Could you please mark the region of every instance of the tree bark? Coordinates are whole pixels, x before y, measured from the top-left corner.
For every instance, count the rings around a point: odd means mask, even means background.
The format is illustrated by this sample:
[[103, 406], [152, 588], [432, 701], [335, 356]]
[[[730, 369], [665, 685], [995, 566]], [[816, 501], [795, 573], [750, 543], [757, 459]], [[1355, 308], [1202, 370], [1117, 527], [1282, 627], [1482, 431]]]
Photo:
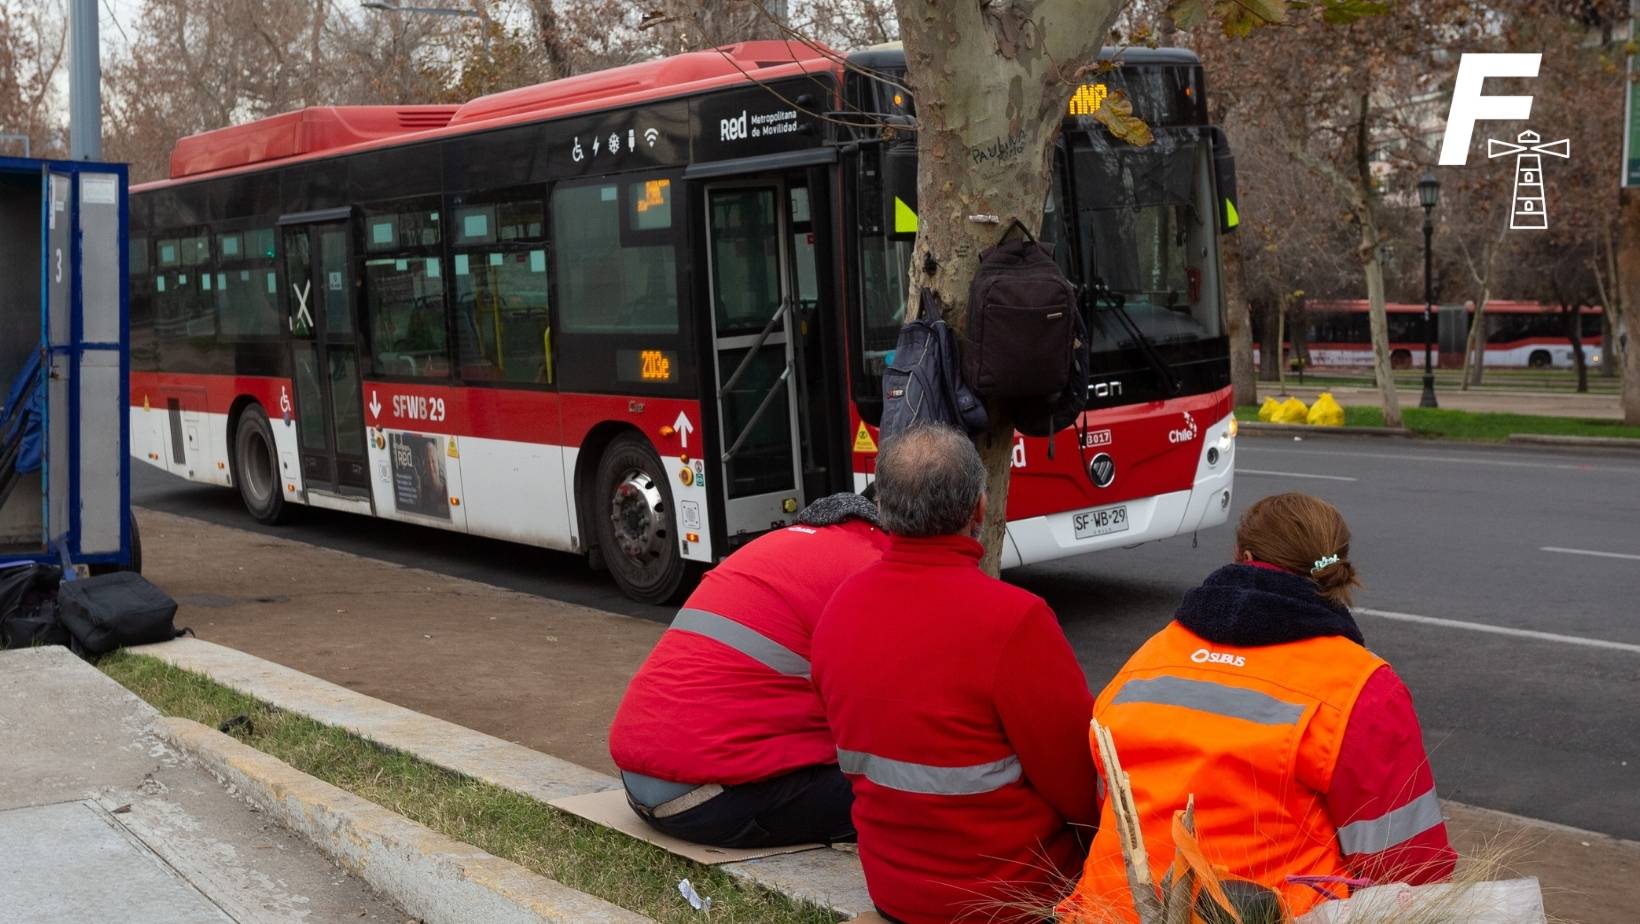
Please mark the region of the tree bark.
[[1257, 383], [1257, 371], [1253, 360], [1252, 347], [1251, 310], [1243, 289], [1243, 264], [1241, 250], [1241, 232], [1221, 237], [1223, 257], [1223, 280], [1226, 303], [1227, 334], [1230, 342], [1231, 375], [1234, 404], [1238, 406], [1258, 404]]
[[[1498, 237], [1486, 239], [1483, 245], [1482, 265], [1478, 272], [1470, 260], [1471, 275], [1477, 286], [1475, 309], [1466, 341], [1463, 369], [1460, 382], [1460, 390], [1467, 390], [1473, 385], [1481, 384], [1484, 367], [1486, 337], [1485, 311], [1490, 295], [1490, 284], [1498, 251], [1501, 247], [1506, 229], [1500, 228]], [[1465, 249], [1466, 259], [1469, 252]]]
[[1635, 337], [1640, 334], [1640, 293], [1634, 290], [1640, 283], [1640, 190], [1625, 188], [1620, 191], [1621, 219], [1617, 269], [1618, 300], [1628, 340], [1623, 349], [1622, 405], [1626, 425], [1640, 425], [1640, 349], [1635, 342]]
[[1258, 366], [1258, 376], [1261, 381], [1275, 382], [1280, 380], [1279, 363], [1282, 352], [1282, 343], [1278, 329], [1279, 303], [1266, 301], [1259, 306], [1261, 319], [1260, 358]]
[[1287, 395], [1286, 379], [1287, 359], [1285, 353], [1286, 335], [1286, 322], [1288, 313], [1289, 297], [1287, 293], [1282, 293], [1278, 300], [1276, 335], [1276, 350], [1272, 358], [1277, 374], [1277, 379], [1279, 383], [1279, 394]]
[[1563, 305], [1562, 310], [1566, 319], [1566, 332], [1572, 351], [1572, 357], [1577, 376], [1577, 393], [1586, 393], [1588, 389], [1587, 364], [1583, 349], [1582, 337], [1581, 304], [1575, 302], [1570, 305]]
[[1402, 427], [1401, 413], [1389, 353], [1384, 275], [1379, 253], [1380, 235], [1374, 199], [1375, 191], [1369, 160], [1369, 139], [1370, 95], [1364, 92], [1359, 96], [1355, 132], [1355, 210], [1361, 234], [1360, 253], [1368, 288], [1370, 328], [1373, 343], [1374, 371], [1380, 393], [1385, 427]]
[[1610, 222], [1604, 224], [1602, 238], [1605, 273], [1596, 272], [1596, 279], [1600, 286], [1601, 308], [1601, 350], [1600, 375], [1604, 378], [1616, 377], [1620, 360], [1617, 340], [1615, 319], [1619, 310], [1616, 302], [1621, 300], [1617, 268], [1616, 250]]
[[[1083, 70], [1092, 66], [1122, 4], [1119, 0], [1047, 0], [985, 3], [896, 0], [900, 32], [918, 112], [919, 229], [913, 256], [908, 305], [917, 306], [920, 290], [931, 287], [951, 310], [947, 319], [960, 334], [966, 324], [967, 293], [982, 250], [994, 244], [1013, 218], [1035, 233], [1039, 228], [1049, 181], [1053, 148], [1069, 99]], [[976, 441], [988, 474], [986, 515], [980, 538], [986, 549], [982, 567], [997, 574], [1004, 537], [1014, 429], [1006, 414], [993, 401], [990, 428]]]

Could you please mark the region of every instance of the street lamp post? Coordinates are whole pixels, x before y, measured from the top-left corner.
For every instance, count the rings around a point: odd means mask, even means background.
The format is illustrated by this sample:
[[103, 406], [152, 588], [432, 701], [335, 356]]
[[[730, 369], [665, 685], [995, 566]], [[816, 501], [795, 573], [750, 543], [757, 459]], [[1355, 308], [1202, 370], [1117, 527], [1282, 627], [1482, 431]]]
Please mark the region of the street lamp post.
[[482, 37], [487, 58], [491, 55], [491, 38], [487, 22], [483, 22], [484, 18], [477, 10], [448, 7], [416, 6], [408, 6], [386, 0], [364, 0], [360, 3], [362, 8], [380, 12], [421, 14], [450, 17], [479, 19], [483, 28]]
[[1438, 203], [1440, 184], [1433, 174], [1426, 172], [1417, 184], [1419, 200], [1424, 212], [1423, 232], [1424, 236], [1424, 287], [1425, 307], [1424, 311], [1425, 341], [1423, 387], [1419, 405], [1423, 408], [1438, 408], [1435, 390], [1435, 382], [1432, 365], [1432, 344], [1434, 331], [1432, 273], [1432, 258], [1433, 210]]

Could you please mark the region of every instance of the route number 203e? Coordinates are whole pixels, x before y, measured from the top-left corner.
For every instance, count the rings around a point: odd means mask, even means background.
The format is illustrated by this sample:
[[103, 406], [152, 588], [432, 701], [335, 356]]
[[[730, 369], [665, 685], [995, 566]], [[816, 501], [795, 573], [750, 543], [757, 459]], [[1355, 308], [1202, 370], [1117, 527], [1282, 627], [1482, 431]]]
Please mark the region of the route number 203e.
[[1127, 506], [1123, 504], [1105, 508], [1079, 512], [1073, 515], [1072, 521], [1075, 538], [1082, 539], [1126, 531], [1129, 527]]

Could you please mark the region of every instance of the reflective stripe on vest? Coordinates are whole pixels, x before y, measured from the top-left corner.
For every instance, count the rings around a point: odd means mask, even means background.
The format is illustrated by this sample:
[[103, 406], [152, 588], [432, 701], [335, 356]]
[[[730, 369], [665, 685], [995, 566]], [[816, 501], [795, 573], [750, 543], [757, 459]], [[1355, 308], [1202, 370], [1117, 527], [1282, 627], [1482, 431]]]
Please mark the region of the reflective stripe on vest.
[[940, 795], [975, 795], [994, 791], [1019, 780], [1023, 774], [1017, 756], [1011, 755], [996, 761], [968, 766], [951, 767], [920, 764], [890, 759], [867, 753], [838, 748], [839, 768], [845, 773], [864, 775], [868, 780], [882, 787], [910, 793]]
[[1259, 691], [1207, 681], [1165, 676], [1151, 679], [1128, 680], [1112, 700], [1111, 705], [1138, 703], [1175, 706], [1268, 725], [1292, 725], [1297, 723], [1304, 713], [1304, 706], [1277, 699]]
[[686, 608], [679, 611], [670, 628], [694, 633], [714, 640], [761, 663], [780, 674], [809, 678], [811, 669], [809, 661], [790, 649], [742, 624], [708, 611]]
[[1385, 813], [1377, 818], [1353, 822], [1338, 829], [1338, 838], [1342, 852], [1346, 855], [1360, 855], [1377, 853], [1416, 837], [1444, 821], [1436, 792], [1433, 788], [1404, 806]]

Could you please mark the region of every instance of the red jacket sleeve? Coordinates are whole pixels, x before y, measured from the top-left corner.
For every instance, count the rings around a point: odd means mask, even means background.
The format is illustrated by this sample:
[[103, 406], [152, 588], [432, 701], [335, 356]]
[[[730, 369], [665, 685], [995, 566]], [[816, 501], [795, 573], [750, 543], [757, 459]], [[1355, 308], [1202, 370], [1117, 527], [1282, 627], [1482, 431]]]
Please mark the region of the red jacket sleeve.
[[1091, 827], [1098, 822], [1097, 778], [1087, 737], [1093, 702], [1084, 674], [1051, 609], [1039, 600], [1018, 624], [1002, 651], [993, 685], [994, 700], [1006, 735], [1020, 760], [1024, 777], [1068, 823]]
[[1419, 725], [1409, 691], [1387, 664], [1374, 673], [1364, 686], [1350, 715], [1326, 798], [1329, 814], [1338, 830], [1340, 845], [1353, 874], [1376, 882], [1430, 883], [1451, 877], [1457, 856], [1449, 841]]

